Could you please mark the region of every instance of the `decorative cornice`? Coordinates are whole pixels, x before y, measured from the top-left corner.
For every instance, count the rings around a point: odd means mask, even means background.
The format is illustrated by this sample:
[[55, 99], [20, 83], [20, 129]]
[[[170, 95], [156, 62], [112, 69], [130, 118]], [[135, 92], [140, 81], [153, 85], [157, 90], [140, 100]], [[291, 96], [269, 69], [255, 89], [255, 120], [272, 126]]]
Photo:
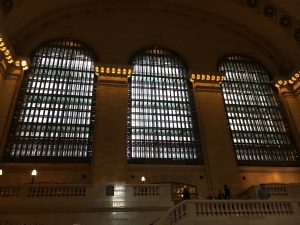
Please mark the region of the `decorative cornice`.
[[102, 64], [99, 64], [95, 65], [95, 73], [98, 77], [98, 79], [101, 84], [114, 85], [126, 85], [128, 82], [128, 78], [131, 76], [132, 72], [132, 66], [128, 65], [114, 65]]
[[290, 76], [290, 78], [288, 80], [282, 79], [277, 80], [275, 83], [275, 87], [277, 87], [279, 89], [286, 87], [287, 88], [295, 89], [295, 87], [299, 84], [300, 80], [300, 69], [299, 71], [294, 74], [295, 75]]
[[121, 77], [125, 77], [129, 78], [131, 76], [132, 72], [132, 66], [128, 65], [111, 65], [103, 64], [99, 64], [95, 66], [95, 74], [100, 77], [103, 76], [108, 76]]
[[225, 77], [222, 75], [205, 74], [191, 73], [189, 79], [192, 83], [198, 82], [202, 82], [217, 83], [221, 83], [224, 79]]
[[0, 34], [0, 63], [3, 71], [5, 75], [5, 77], [9, 76], [12, 72], [13, 70], [14, 72], [20, 70], [21, 72], [29, 69], [30, 61], [28, 58], [22, 57], [17, 57], [15, 56], [13, 48], [9, 45], [8, 41]]

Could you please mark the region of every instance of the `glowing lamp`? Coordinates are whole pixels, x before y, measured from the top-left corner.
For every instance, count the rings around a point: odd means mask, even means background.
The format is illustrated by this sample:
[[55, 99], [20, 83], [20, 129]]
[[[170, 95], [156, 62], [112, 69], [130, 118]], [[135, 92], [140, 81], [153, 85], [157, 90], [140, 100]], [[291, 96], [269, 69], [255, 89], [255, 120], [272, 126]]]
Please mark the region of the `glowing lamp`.
[[33, 169], [31, 173], [32, 176], [36, 176], [37, 174], [37, 170], [35, 169]]

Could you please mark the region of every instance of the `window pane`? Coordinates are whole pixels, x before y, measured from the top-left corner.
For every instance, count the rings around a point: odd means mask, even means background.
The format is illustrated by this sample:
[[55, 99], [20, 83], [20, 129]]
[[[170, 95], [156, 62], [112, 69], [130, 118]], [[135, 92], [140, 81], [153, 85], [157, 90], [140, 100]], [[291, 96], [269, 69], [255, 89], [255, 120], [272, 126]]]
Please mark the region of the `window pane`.
[[296, 150], [288, 129], [287, 123], [279, 104], [279, 100], [275, 94], [270, 81], [268, 72], [261, 64], [250, 58], [238, 55], [225, 58], [219, 65], [219, 71], [225, 72], [225, 79], [221, 85], [226, 108], [228, 121], [232, 136], [237, 159], [240, 165], [294, 165], [300, 162], [299, 154]]
[[90, 159], [92, 152], [94, 117], [95, 119], [95, 95], [96, 83], [94, 71], [94, 57], [91, 51], [81, 44], [72, 40], [58, 40], [43, 45], [34, 51], [31, 57], [32, 67], [30, 73], [25, 74], [17, 101], [14, 115], [8, 138], [6, 152], [6, 160], [17, 161], [50, 161], [54, 159], [56, 161], [69, 161], [73, 159], [76, 161], [85, 161]]
[[133, 66], [133, 74], [129, 81], [129, 102], [128, 125], [128, 152], [127, 157], [129, 162], [134, 163], [165, 163], [198, 164], [202, 161], [199, 150], [199, 144], [198, 133], [194, 113], [194, 109], [191, 91], [190, 87], [187, 82], [187, 69], [181, 59], [171, 52], [161, 49], [155, 48], [143, 51], [136, 55], [132, 62]]

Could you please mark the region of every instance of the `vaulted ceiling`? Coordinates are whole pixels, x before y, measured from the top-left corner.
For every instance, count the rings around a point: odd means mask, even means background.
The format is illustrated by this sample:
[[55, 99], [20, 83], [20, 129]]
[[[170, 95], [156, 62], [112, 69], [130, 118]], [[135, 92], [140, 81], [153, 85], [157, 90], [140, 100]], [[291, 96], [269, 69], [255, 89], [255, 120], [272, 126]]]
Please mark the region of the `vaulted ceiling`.
[[81, 40], [94, 49], [100, 61], [106, 63], [114, 63], [125, 64], [133, 53], [141, 48], [152, 45], [160, 45], [177, 51], [188, 63], [193, 70], [214, 71], [218, 60], [221, 56], [235, 52], [247, 54], [256, 58], [268, 67], [273, 76], [287, 75], [300, 67], [300, 8], [298, 0], [213, 0], [206, 1], [194, 0], [62, 0], [58, 1], [48, 0], [0, 0], [2, 7], [0, 11], [0, 32], [7, 37], [17, 54], [28, 56], [37, 45], [52, 38], [65, 37], [73, 37]]

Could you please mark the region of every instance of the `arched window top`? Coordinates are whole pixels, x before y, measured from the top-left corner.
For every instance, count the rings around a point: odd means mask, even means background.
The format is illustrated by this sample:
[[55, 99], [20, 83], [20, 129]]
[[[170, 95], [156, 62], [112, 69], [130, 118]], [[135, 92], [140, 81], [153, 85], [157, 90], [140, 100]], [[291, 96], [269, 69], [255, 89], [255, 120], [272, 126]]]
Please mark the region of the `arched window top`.
[[[86, 44], [83, 42], [79, 40], [71, 38], [56, 38], [58, 39], [54, 39], [46, 41], [40, 44], [31, 52], [30, 56], [31, 58], [37, 55], [43, 54], [44, 53], [45, 55], [45, 50], [50, 48], [54, 48], [53, 55], [51, 56], [55, 57], [59, 56], [55, 50], [55, 48], [64, 49], [65, 49], [65, 53], [66, 51], [67, 53], [68, 49], [72, 49], [73, 52], [74, 50], [74, 55], [76, 55], [76, 50], [79, 51], [83, 51], [84, 49], [84, 57], [91, 60], [96, 61], [97, 57], [93, 50]], [[64, 55], [68, 57], [70, 56]]]
[[[186, 63], [178, 54], [171, 50], [165, 48], [157, 47], [150, 47], [141, 50], [134, 54], [131, 58], [129, 63], [133, 65], [133, 66], [137, 65], [141, 65], [146, 66], [157, 68], [158, 71], [157, 71], [156, 75], [168, 77], [169, 76], [175, 76], [185, 78], [187, 78], [188, 71], [188, 67]], [[182, 73], [177, 73], [180, 70], [185, 71]], [[159, 71], [159, 69], [164, 70], [161, 74]], [[173, 73], [174, 71], [172, 70], [176, 70], [177, 72]]]
[[[226, 72], [225, 80], [238, 81], [243, 81], [261, 83], [261, 82], [266, 83], [270, 83], [270, 74], [264, 65], [262, 64], [257, 60], [249, 56], [241, 54], [233, 54], [224, 57], [219, 61], [218, 66], [218, 70], [221, 72]], [[247, 76], [231, 76], [232, 72], [247, 73]]]

